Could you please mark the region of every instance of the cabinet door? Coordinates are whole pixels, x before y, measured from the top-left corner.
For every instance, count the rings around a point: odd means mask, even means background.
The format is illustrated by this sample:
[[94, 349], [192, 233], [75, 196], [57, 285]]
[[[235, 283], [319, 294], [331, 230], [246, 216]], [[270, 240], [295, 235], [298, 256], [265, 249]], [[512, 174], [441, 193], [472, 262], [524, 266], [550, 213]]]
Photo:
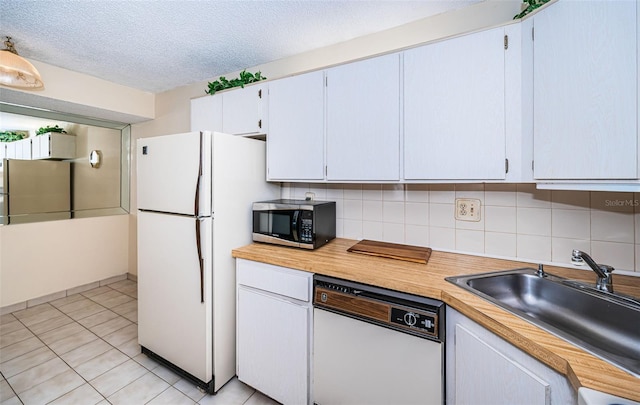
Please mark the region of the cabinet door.
[[268, 180], [322, 180], [324, 176], [324, 74], [322, 70], [275, 81], [269, 84], [269, 135], [267, 148]]
[[505, 67], [504, 28], [497, 28], [436, 43], [406, 51], [404, 57], [404, 177], [409, 180], [430, 179], [471, 179], [484, 180], [505, 178]]
[[539, 179], [637, 179], [638, 132], [637, 69], [637, 1], [559, 1], [534, 16], [534, 177]]
[[206, 96], [191, 100], [191, 131], [222, 131], [222, 95], [215, 95], [211, 96]]
[[234, 89], [221, 94], [223, 95], [223, 104], [222, 109], [223, 113], [222, 128], [222, 132], [235, 135], [265, 133], [265, 126], [266, 122], [263, 122], [263, 99], [266, 98], [266, 86], [258, 85], [254, 85], [243, 88]]
[[237, 375], [240, 380], [284, 404], [308, 404], [309, 372], [309, 363], [310, 353], [308, 340], [310, 324], [310, 308], [283, 299], [260, 291], [241, 286], [238, 288], [237, 327]]
[[327, 180], [372, 181], [399, 180], [400, 110], [399, 95], [400, 79], [399, 54], [392, 54], [332, 68], [327, 71]]

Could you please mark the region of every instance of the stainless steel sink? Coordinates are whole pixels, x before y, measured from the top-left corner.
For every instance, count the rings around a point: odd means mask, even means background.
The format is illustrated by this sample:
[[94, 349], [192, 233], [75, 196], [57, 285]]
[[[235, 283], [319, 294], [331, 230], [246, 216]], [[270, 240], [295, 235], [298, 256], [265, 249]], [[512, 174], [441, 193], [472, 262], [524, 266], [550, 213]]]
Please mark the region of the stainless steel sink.
[[513, 270], [445, 278], [449, 281], [560, 337], [640, 378], [640, 301], [616, 294], [599, 291], [584, 284], [546, 273], [539, 275], [531, 268]]

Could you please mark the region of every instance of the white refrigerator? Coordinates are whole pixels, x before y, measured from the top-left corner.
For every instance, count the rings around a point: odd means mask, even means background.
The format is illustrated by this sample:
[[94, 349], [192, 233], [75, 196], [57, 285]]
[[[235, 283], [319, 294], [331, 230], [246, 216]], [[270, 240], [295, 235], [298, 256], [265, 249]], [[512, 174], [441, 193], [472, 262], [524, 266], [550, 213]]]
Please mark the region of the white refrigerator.
[[138, 314], [138, 338], [143, 352], [164, 364], [209, 393], [214, 393], [235, 375], [235, 262], [231, 255], [231, 249], [252, 243], [252, 201], [279, 197], [279, 185], [267, 183], [265, 173], [265, 141], [219, 133], [193, 132], [138, 139], [137, 150]]

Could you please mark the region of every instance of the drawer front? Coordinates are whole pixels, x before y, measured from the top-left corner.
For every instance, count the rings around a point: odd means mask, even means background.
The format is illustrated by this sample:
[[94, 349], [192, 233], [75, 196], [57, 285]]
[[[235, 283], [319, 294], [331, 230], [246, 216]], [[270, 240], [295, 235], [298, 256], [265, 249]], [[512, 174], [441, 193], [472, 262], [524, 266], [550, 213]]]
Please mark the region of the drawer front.
[[313, 274], [306, 272], [243, 259], [236, 259], [237, 279], [237, 284], [247, 286], [277, 294], [310, 303]]

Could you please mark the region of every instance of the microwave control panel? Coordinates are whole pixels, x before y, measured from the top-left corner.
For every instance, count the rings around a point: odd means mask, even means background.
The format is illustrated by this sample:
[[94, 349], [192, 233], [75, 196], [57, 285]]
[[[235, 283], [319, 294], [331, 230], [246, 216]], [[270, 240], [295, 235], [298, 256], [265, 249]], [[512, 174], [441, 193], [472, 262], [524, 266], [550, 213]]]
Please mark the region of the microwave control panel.
[[300, 242], [307, 243], [313, 243], [313, 212], [304, 210], [301, 211], [300, 236]]

